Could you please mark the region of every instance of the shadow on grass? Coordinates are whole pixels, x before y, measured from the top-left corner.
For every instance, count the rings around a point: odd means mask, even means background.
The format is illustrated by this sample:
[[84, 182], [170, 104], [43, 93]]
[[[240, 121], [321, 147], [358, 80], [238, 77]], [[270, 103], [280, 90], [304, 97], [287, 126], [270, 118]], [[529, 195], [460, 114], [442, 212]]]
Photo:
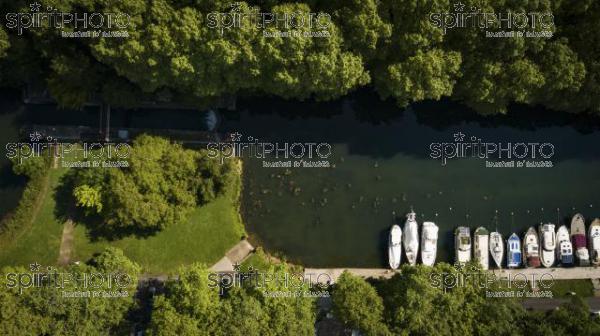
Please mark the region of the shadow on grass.
[[73, 193], [76, 184], [77, 174], [77, 170], [72, 170], [63, 176], [55, 190], [54, 196], [56, 203], [55, 212], [55, 216], [62, 221], [70, 219], [74, 221], [77, 225], [83, 225], [87, 230], [87, 237], [93, 242], [106, 240], [111, 241], [118, 240], [130, 236], [134, 236], [140, 238], [146, 238], [154, 235], [161, 230], [155, 229], [147, 229], [135, 227], [117, 227], [106, 224], [106, 221], [98, 214], [86, 214], [82, 208], [76, 206], [76, 200]]

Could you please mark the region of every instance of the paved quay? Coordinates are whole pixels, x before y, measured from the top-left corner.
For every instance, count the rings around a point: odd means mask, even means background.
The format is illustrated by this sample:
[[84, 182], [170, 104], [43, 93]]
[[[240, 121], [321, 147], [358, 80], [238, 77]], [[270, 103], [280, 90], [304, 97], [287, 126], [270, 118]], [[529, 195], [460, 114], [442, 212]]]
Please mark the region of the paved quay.
[[230, 272], [234, 271], [234, 265], [242, 263], [255, 249], [246, 239], [242, 240], [227, 252], [224, 257], [211, 267], [210, 270], [216, 272]]
[[[509, 278], [515, 280], [528, 279], [541, 280], [547, 280], [552, 279], [557, 280], [580, 279], [600, 279], [600, 267], [577, 267], [567, 268], [555, 267], [553, 268], [530, 268], [508, 269], [495, 269], [488, 271], [494, 274], [499, 278]], [[366, 278], [390, 278], [397, 272], [390, 269], [376, 268], [305, 268], [305, 277], [314, 283], [327, 283], [327, 281], [336, 282], [340, 275], [345, 271], [347, 271], [354, 275]]]

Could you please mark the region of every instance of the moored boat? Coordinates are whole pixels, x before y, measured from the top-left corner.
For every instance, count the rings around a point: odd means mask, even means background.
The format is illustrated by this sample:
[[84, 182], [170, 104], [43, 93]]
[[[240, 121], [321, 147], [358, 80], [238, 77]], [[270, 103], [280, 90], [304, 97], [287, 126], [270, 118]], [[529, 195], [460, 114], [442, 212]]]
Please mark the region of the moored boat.
[[456, 258], [456, 262], [460, 264], [465, 264], [471, 260], [471, 243], [470, 228], [461, 226], [455, 230], [455, 242]]
[[589, 258], [589, 252], [587, 248], [587, 243], [585, 233], [585, 221], [583, 216], [578, 213], [573, 216], [571, 223], [571, 239], [575, 253], [575, 258], [579, 266], [589, 266], [590, 263]]
[[541, 242], [540, 254], [541, 264], [545, 267], [552, 267], [555, 261], [556, 252], [555, 251], [557, 243], [556, 238], [555, 226], [551, 223], [547, 223], [540, 226], [540, 232], [539, 234]]
[[600, 219], [596, 218], [591, 224], [589, 228], [589, 235], [588, 233], [589, 244], [590, 260], [593, 265], [600, 265]]
[[474, 233], [474, 257], [482, 267], [485, 270], [489, 269], [489, 231], [483, 227], [478, 227]]
[[422, 227], [421, 248], [421, 260], [424, 265], [433, 266], [435, 262], [437, 251], [437, 244], [439, 227], [435, 223], [431, 222], [424, 222]]
[[416, 219], [416, 215], [414, 211], [407, 214], [407, 218], [404, 226], [403, 235], [403, 241], [405, 253], [407, 258], [407, 262], [411, 265], [415, 265], [417, 260], [419, 244], [418, 225]]
[[574, 262], [572, 243], [571, 243], [568, 229], [565, 225], [561, 225], [557, 231], [556, 237], [557, 243], [557, 248], [558, 262], [561, 266], [566, 267], [573, 266]]
[[531, 226], [527, 231], [524, 236], [523, 243], [523, 260], [524, 266], [529, 267], [535, 268], [540, 266], [539, 247], [539, 239], [537, 231]]
[[514, 233], [507, 239], [507, 268], [518, 268], [521, 264], [521, 243], [519, 237]]
[[499, 232], [492, 232], [489, 236], [489, 241], [490, 253], [495, 264], [497, 268], [501, 268], [502, 261], [504, 253], [504, 246], [502, 237]]
[[402, 253], [401, 245], [402, 231], [399, 225], [394, 224], [391, 229], [389, 234], [388, 249], [388, 254], [389, 264], [392, 269], [397, 269], [401, 262], [401, 251]]

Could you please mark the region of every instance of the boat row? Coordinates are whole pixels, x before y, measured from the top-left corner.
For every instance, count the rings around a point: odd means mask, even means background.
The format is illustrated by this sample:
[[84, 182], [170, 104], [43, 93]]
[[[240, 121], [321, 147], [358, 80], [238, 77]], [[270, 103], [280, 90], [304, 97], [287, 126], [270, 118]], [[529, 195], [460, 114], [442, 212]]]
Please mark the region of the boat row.
[[[586, 233], [585, 218], [580, 214], [576, 214], [571, 221], [570, 230], [565, 224], [556, 229], [553, 223], [540, 224], [537, 230], [532, 226], [528, 229], [522, 239], [515, 233], [511, 234], [505, 243], [501, 234], [497, 231], [489, 232], [485, 227], [478, 227], [471, 236], [470, 228], [463, 226], [455, 229], [455, 254], [456, 262], [464, 264], [474, 259], [486, 270], [490, 267], [490, 255], [495, 267], [502, 268], [504, 257], [508, 268], [529, 267], [578, 266], [600, 265], [600, 219], [595, 219], [590, 225]], [[419, 229], [415, 212], [407, 213], [403, 230], [395, 223], [389, 232], [388, 252], [389, 264], [392, 269], [397, 269], [402, 261], [403, 251], [409, 265], [413, 265], [417, 263], [420, 248], [421, 263], [432, 266], [436, 259], [439, 227], [431, 221], [425, 221], [422, 226], [421, 236], [419, 236]]]
[[419, 238], [419, 229], [415, 212], [411, 211], [406, 217], [403, 231], [397, 223], [393, 225], [389, 233], [388, 252], [389, 266], [393, 269], [397, 269], [400, 265], [402, 259], [403, 251], [407, 261], [410, 265], [416, 265], [419, 254], [419, 247], [421, 247], [421, 262], [426, 265], [432, 266], [436, 261], [438, 233], [439, 227], [433, 222], [427, 221], [423, 223], [421, 236]]
[[[527, 267], [533, 268], [542, 266], [546, 267], [559, 266], [579, 266], [600, 265], [600, 219], [595, 219], [591, 224], [586, 234], [585, 219], [581, 214], [577, 214], [571, 219], [570, 231], [566, 225], [562, 225], [555, 232], [555, 225], [551, 223], [540, 224], [538, 230], [533, 227], [529, 228], [521, 240], [515, 232], [507, 239], [505, 250], [502, 235], [498, 232], [488, 233], [486, 229], [481, 226], [474, 231], [473, 256], [481, 265], [484, 270], [489, 268], [487, 247], [496, 267], [501, 269], [504, 256], [506, 250], [506, 266], [510, 268]], [[456, 262], [465, 263], [471, 261], [471, 235], [468, 227], [460, 227], [455, 230]]]

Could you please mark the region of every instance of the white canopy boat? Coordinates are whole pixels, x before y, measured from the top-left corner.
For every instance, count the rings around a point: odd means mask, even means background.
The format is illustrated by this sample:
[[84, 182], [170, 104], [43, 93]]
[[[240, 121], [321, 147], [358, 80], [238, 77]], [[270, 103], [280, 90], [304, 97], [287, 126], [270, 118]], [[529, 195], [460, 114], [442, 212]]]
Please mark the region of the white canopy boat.
[[489, 231], [483, 227], [478, 227], [474, 233], [474, 257], [479, 263], [482, 267], [485, 270], [489, 269]]
[[557, 253], [558, 261], [561, 266], [572, 266], [574, 262], [573, 251], [572, 243], [571, 243], [568, 229], [565, 225], [561, 225], [557, 231]]
[[540, 266], [539, 239], [537, 231], [531, 226], [524, 235], [522, 249], [523, 247], [523, 263], [525, 267], [535, 268]]
[[416, 219], [416, 214], [412, 211], [406, 215], [407, 218], [404, 226], [403, 239], [404, 248], [408, 263], [411, 265], [415, 265], [417, 260], [419, 244], [418, 225]]
[[388, 252], [389, 264], [392, 269], [396, 269], [400, 266], [402, 249], [401, 247], [402, 235], [402, 231], [399, 225], [394, 224], [391, 229], [389, 235], [388, 248]]
[[503, 256], [504, 256], [504, 245], [502, 237], [499, 232], [492, 232], [489, 236], [490, 253], [494, 262], [498, 268], [501, 268]]
[[465, 264], [471, 260], [471, 240], [470, 231], [468, 227], [460, 226], [455, 231], [455, 240], [456, 258], [456, 262], [460, 264]]
[[589, 234], [588, 236], [589, 242], [590, 260], [593, 265], [600, 265], [600, 219], [596, 218], [591, 224], [589, 228]]
[[540, 253], [541, 264], [545, 267], [552, 267], [555, 261], [556, 252], [555, 251], [557, 243], [556, 238], [555, 225], [551, 223], [547, 223], [540, 226], [539, 234], [541, 242], [541, 246]]
[[422, 227], [421, 248], [421, 257], [423, 265], [433, 266], [436, 260], [437, 248], [438, 233], [439, 229], [435, 223], [431, 222], [424, 222]]

